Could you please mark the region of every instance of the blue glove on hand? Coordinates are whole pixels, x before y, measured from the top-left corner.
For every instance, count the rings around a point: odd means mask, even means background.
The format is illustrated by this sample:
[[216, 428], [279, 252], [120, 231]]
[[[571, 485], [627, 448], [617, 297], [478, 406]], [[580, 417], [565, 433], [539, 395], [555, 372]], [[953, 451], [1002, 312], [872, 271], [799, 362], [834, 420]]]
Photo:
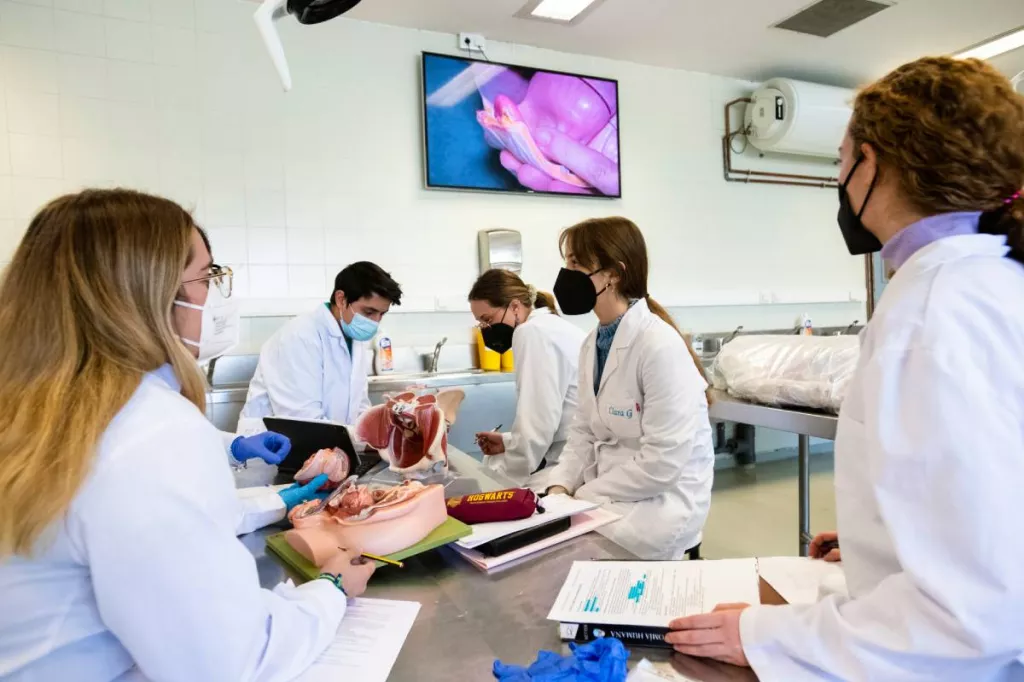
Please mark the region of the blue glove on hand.
[[528, 667], [504, 664], [496, 660], [493, 667], [494, 677], [502, 682], [625, 682], [627, 675], [627, 661], [629, 653], [620, 640], [613, 638], [602, 638], [583, 645], [569, 643], [572, 655], [564, 657], [551, 651], [541, 651], [536, 661]]
[[329, 481], [328, 474], [321, 474], [304, 485], [294, 484], [288, 488], [278, 491], [289, 512], [297, 505], [316, 499], [323, 500], [329, 495], [329, 491], [322, 492], [318, 492], [318, 489]]
[[258, 458], [269, 464], [275, 465], [281, 463], [291, 450], [291, 444], [288, 438], [280, 434], [268, 431], [253, 436], [236, 438], [231, 445], [231, 454], [237, 461], [242, 462], [254, 458]]

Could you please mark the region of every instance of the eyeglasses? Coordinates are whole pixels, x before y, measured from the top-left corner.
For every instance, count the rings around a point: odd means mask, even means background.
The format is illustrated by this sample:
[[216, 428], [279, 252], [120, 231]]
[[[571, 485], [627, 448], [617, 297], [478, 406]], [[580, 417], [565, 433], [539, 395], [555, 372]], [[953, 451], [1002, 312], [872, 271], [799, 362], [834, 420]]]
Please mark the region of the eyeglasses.
[[231, 268], [227, 266], [222, 266], [214, 264], [210, 266], [208, 273], [203, 276], [182, 282], [182, 285], [198, 282], [210, 282], [216, 286], [224, 298], [228, 298], [232, 295], [233, 287], [233, 272]]

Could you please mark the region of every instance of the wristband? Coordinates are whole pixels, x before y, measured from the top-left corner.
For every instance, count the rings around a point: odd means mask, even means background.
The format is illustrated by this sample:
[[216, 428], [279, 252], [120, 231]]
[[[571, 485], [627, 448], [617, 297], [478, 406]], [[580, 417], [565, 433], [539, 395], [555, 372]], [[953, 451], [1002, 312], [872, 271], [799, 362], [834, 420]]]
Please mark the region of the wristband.
[[318, 579], [323, 579], [330, 582], [347, 597], [347, 593], [343, 586], [342, 575], [335, 575], [327, 573], [322, 573], [318, 575]]

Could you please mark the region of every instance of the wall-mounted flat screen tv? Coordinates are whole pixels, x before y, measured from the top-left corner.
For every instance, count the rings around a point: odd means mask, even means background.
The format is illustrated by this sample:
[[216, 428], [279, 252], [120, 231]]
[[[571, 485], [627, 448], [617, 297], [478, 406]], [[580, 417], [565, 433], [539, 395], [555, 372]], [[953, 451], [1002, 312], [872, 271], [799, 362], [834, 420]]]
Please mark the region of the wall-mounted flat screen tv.
[[615, 80], [424, 52], [422, 66], [427, 187], [434, 188], [621, 197], [621, 183], [618, 120], [618, 84]]

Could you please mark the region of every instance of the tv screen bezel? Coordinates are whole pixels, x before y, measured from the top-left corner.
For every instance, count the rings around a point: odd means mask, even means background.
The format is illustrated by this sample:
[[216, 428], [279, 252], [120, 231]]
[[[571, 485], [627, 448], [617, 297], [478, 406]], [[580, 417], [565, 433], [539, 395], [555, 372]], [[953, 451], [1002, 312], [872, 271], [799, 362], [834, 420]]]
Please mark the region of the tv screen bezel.
[[590, 194], [583, 194], [538, 190], [523, 187], [519, 189], [498, 189], [449, 184], [431, 184], [429, 170], [430, 148], [429, 124], [427, 110], [426, 58], [429, 56], [508, 67], [518, 69], [527, 69], [560, 75], [598, 80], [614, 83], [616, 95], [616, 118], [621, 120], [621, 100], [618, 79], [596, 76], [527, 65], [493, 61], [457, 55], [426, 51], [422, 51], [420, 63], [423, 139], [423, 168], [424, 188], [433, 190], [462, 191], [500, 194], [552, 196], [566, 198], [599, 199], [611, 200], [622, 198], [621, 132], [620, 125], [615, 125], [616, 141], [619, 152], [618, 173], [619, 187], [617, 195], [605, 195], [598, 192]]

